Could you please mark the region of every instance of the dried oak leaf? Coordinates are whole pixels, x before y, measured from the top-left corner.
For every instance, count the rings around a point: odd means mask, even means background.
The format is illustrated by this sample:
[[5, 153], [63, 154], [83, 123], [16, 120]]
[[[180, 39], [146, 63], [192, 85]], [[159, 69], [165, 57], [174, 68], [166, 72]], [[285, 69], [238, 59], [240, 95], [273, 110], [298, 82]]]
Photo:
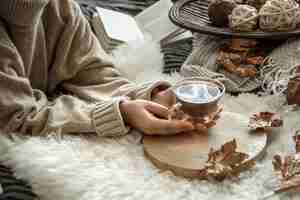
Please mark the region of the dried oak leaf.
[[280, 127], [283, 125], [283, 121], [280, 116], [280, 115], [275, 113], [269, 112], [259, 112], [250, 117], [249, 125], [248, 125], [251, 129], [256, 130], [264, 130], [268, 128], [275, 127]]

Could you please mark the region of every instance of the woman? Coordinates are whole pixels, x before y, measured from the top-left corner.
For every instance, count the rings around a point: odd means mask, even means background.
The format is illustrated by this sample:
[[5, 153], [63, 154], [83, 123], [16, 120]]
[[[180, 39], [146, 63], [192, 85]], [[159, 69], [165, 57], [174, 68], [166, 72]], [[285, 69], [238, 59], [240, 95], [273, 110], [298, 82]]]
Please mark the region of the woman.
[[118, 136], [126, 134], [131, 126], [147, 134], [173, 134], [193, 129], [192, 125], [187, 122], [166, 120], [167, 107], [173, 103], [173, 97], [167, 89], [170, 85], [165, 82], [160, 82], [136, 85], [121, 77], [108, 58], [94, 36], [87, 21], [82, 14], [78, 5], [71, 0], [2, 0], [0, 11], [1, 20], [0, 25], [0, 90], [1, 94], [0, 101], [0, 130], [4, 133], [39, 134], [60, 133], [75, 133], [94, 132], [101, 136]]
[[[179, 121], [170, 121], [166, 119], [168, 109], [174, 102], [174, 98], [168, 88], [169, 84], [165, 82], [160, 82], [136, 85], [121, 77], [108, 58], [94, 36], [88, 23], [82, 14], [77, 4], [71, 0], [2, 0], [0, 10], [0, 133], [6, 134], [11, 133], [35, 135], [78, 133], [95, 133], [101, 136], [119, 136], [128, 133], [130, 127], [135, 128], [146, 134], [174, 134], [195, 129], [190, 123]], [[10, 186], [15, 181], [10, 171], [3, 166], [0, 166], [3, 172], [0, 178], [4, 194], [0, 194], [0, 199], [9, 199], [13, 197], [20, 199], [30, 199], [36, 197], [25, 187], [22, 191]]]

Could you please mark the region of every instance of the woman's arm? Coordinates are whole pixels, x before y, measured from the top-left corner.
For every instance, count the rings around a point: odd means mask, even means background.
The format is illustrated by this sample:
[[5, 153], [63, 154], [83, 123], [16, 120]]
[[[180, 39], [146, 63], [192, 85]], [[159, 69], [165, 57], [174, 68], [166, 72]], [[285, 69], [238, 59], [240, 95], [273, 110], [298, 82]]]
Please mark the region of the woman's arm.
[[[92, 32], [87, 22], [77, 6], [73, 1], [68, 1], [64, 0], [61, 4], [72, 4], [68, 6], [73, 9], [70, 13], [64, 32], [61, 36], [62, 43], [65, 49], [61, 58], [53, 62], [57, 72], [60, 72], [56, 75], [66, 78], [59, 84], [70, 94], [60, 96], [50, 101], [42, 91], [33, 89], [25, 74], [23, 63], [17, 49], [10, 43], [10, 39], [5, 30], [4, 25], [0, 26], [0, 32], [1, 36], [0, 45], [0, 90], [1, 94], [0, 101], [0, 128], [1, 132], [9, 133], [13, 132], [31, 134], [46, 134], [54, 132], [68, 133], [89, 132], [96, 132], [100, 135], [105, 136], [115, 136], [127, 134], [128, 129], [125, 125], [119, 108], [120, 98], [110, 98], [115, 94], [118, 96], [127, 96], [133, 99], [142, 98], [149, 99], [152, 89], [161, 83], [148, 84], [136, 86], [120, 76], [118, 72], [108, 60], [107, 56], [102, 49]], [[50, 78], [49, 84], [53, 83]]]

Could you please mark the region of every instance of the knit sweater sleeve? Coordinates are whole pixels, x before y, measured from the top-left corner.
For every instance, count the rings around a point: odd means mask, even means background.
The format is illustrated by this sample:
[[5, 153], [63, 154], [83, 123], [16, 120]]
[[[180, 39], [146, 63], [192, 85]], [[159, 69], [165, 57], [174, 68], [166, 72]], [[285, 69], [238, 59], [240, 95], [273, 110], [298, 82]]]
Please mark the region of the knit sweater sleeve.
[[132, 99], [140, 99], [151, 100], [151, 93], [154, 88], [161, 85], [169, 86], [169, 83], [162, 81], [151, 82], [139, 84], [133, 83], [121, 76], [118, 70], [114, 66], [111, 61], [111, 58], [107, 55], [94, 35], [88, 22], [82, 13], [78, 5], [73, 0], [73, 12], [71, 12], [68, 21], [67, 27], [61, 37], [61, 38], [68, 39], [63, 42], [62, 50], [69, 53], [62, 55], [67, 59], [59, 59], [65, 61], [58, 68], [64, 68], [64, 73], [58, 76], [64, 77], [67, 73], [67, 80], [63, 82], [63, 87], [83, 99], [100, 101], [115, 96], [126, 96]]
[[[53, 67], [56, 74], [51, 74], [48, 92], [54, 92], [57, 88], [61, 88], [68, 93], [51, 100], [40, 90], [33, 89], [26, 75], [22, 61], [15, 48], [9, 44], [7, 34], [0, 38], [0, 90], [1, 94], [0, 101], [0, 132], [14, 132], [28, 134], [46, 134], [54, 132], [67, 133], [95, 132], [101, 136], [118, 136], [126, 134], [129, 129], [125, 126], [119, 109], [120, 97], [127, 97], [133, 99], [142, 98], [150, 100], [152, 89], [162, 84], [165, 85], [168, 83], [162, 82], [145, 84], [138, 86], [121, 77], [118, 72], [113, 66], [95, 38], [87, 22], [74, 2], [70, 7], [75, 9], [71, 12], [65, 28], [61, 35], [61, 39], [56, 49], [62, 53], [55, 58]], [[5, 33], [4, 27], [2, 25], [0, 32]]]
[[[30, 82], [26, 76], [22, 60], [15, 46], [11, 43], [2, 23], [1, 22], [0, 29], [0, 94], [0, 133], [19, 133], [36, 135], [35, 134], [57, 133], [59, 131], [69, 132], [83, 130], [87, 132], [92, 131], [89, 114], [92, 109], [92, 105], [88, 105], [82, 101], [70, 96], [62, 96], [54, 101], [49, 101], [45, 94], [41, 91], [32, 88]], [[72, 109], [76, 106], [81, 107], [81, 110]], [[67, 110], [72, 111], [67, 113], [63, 111]]]

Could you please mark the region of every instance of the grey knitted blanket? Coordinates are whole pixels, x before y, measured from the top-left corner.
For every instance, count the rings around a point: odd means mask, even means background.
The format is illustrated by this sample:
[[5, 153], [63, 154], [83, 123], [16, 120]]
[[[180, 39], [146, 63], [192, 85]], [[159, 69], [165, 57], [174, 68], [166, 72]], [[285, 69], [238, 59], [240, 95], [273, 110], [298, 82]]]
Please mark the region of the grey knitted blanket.
[[300, 64], [300, 39], [296, 38], [290, 39], [274, 45], [273, 49], [269, 55], [269, 65], [261, 66], [260, 73], [254, 78], [242, 78], [225, 71], [216, 64], [217, 53], [219, 48], [226, 40], [226, 39], [218, 37], [196, 34], [194, 40], [194, 49], [190, 56], [189, 56], [181, 70], [181, 74], [186, 77], [197, 76], [204, 77], [208, 77], [221, 80], [225, 85], [228, 92], [250, 92], [258, 89], [262, 89], [264, 93], [268, 94], [273, 93], [281, 93], [285, 92], [289, 78], [293, 77], [294, 72], [293, 70], [295, 66]]

